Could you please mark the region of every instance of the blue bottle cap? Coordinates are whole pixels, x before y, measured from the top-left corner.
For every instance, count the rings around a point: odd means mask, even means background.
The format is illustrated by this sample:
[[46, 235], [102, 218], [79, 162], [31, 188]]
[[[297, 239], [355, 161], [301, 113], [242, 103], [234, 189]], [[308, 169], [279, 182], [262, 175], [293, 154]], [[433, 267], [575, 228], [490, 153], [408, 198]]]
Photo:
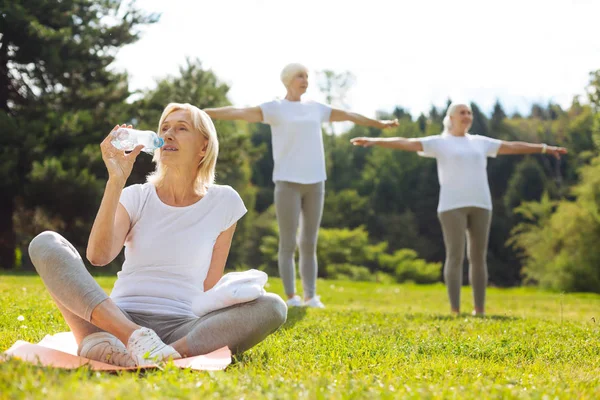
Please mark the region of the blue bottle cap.
[[164, 139], [162, 137], [158, 137], [155, 141], [155, 147], [158, 148], [162, 147], [164, 144]]

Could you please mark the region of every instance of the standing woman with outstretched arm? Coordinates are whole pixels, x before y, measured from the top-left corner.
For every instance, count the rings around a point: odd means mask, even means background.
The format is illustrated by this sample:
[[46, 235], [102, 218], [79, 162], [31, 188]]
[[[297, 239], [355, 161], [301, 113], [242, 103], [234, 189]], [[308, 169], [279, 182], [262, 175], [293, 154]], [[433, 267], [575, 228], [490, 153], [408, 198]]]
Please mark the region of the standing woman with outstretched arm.
[[358, 137], [351, 140], [354, 145], [366, 147], [377, 146], [394, 149], [418, 152], [422, 156], [436, 158], [440, 188], [439, 206], [437, 210], [442, 229], [446, 253], [444, 269], [444, 279], [447, 287], [452, 313], [459, 314], [460, 308], [460, 289], [462, 285], [462, 267], [464, 259], [466, 237], [469, 263], [469, 277], [473, 290], [475, 315], [485, 315], [485, 295], [488, 278], [486, 259], [492, 212], [492, 203], [487, 174], [487, 157], [497, 157], [495, 155], [548, 153], [558, 158], [568, 152], [565, 148], [533, 143], [504, 141], [468, 133], [473, 121], [472, 111], [468, 105], [455, 103], [450, 106], [444, 119], [444, 130], [443, 134], [419, 138], [374, 138]]
[[[203, 110], [214, 120], [244, 120], [248, 122], [262, 122], [271, 125], [274, 164], [273, 179], [275, 186], [274, 199], [279, 230], [278, 267], [288, 299], [288, 306], [325, 307], [316, 294], [317, 262], [316, 252], [318, 232], [322, 215], [324, 199], [324, 183], [326, 179], [325, 159], [322, 135], [322, 122], [350, 121], [360, 125], [375, 127], [381, 129], [397, 126], [397, 121], [384, 121], [374, 120], [355, 113], [345, 111], [312, 101], [305, 101], [301, 99], [308, 86], [308, 69], [300, 64], [288, 64], [281, 73], [281, 80], [287, 91], [284, 99], [271, 101], [254, 107], [240, 108], [231, 106]], [[300, 253], [299, 264], [304, 293], [304, 303], [295, 291], [295, 272], [294, 257], [298, 227], [301, 226], [298, 241]]]

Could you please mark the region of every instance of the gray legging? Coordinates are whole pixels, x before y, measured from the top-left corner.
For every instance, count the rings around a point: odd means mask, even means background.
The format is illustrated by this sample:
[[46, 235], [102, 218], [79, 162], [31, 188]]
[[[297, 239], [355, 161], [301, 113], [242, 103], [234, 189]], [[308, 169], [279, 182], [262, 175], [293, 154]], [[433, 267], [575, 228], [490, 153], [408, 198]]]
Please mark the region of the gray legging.
[[462, 284], [464, 255], [465, 251], [465, 231], [467, 234], [467, 250], [469, 262], [469, 279], [473, 289], [474, 302], [476, 309], [483, 310], [485, 305], [485, 295], [488, 278], [486, 258], [492, 214], [491, 210], [475, 207], [464, 207], [439, 213], [438, 216], [441, 223], [446, 251], [446, 258], [444, 268], [444, 276], [452, 309], [460, 310], [460, 291]]
[[[136, 313], [123, 311], [124, 315], [137, 324], [154, 330], [165, 343], [170, 344], [186, 336], [190, 352], [189, 356], [205, 354], [228, 345], [234, 353], [242, 352], [258, 343], [284, 323], [287, 315], [287, 306], [278, 295], [268, 294], [253, 301], [215, 311], [202, 317], [159, 315], [149, 313]], [[32, 262], [73, 332], [77, 331], [80, 338], [102, 330], [90, 323], [92, 310], [108, 297], [86, 269], [78, 252], [67, 240], [57, 233], [48, 231], [40, 234], [31, 241], [29, 251]]]
[[308, 299], [314, 297], [316, 293], [316, 283], [318, 267], [316, 254], [318, 233], [323, 210], [324, 198], [324, 181], [312, 184], [305, 184], [283, 181], [276, 181], [274, 199], [279, 230], [278, 266], [287, 296], [295, 294], [295, 269], [294, 258], [299, 222], [300, 224], [300, 233], [298, 237], [300, 275], [302, 279], [304, 297]]

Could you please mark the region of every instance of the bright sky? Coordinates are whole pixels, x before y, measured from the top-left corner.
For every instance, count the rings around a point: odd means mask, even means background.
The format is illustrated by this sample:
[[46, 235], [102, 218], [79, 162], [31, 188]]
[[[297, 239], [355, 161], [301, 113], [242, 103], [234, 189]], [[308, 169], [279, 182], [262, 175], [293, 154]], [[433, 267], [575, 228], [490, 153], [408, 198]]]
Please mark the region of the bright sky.
[[302, 62], [312, 72], [307, 98], [323, 101], [313, 77], [316, 70], [351, 71], [356, 77], [356, 83], [349, 92], [346, 102], [352, 110], [372, 117], [377, 110], [391, 111], [397, 105], [409, 110], [415, 116], [430, 109], [431, 105], [442, 106], [448, 97], [476, 102], [486, 113], [490, 112], [496, 99], [500, 99], [506, 111], [527, 113], [534, 102], [546, 103], [550, 100], [568, 108], [574, 95], [584, 94], [590, 71], [600, 69], [600, 0], [298, 0], [138, 0], [137, 5], [142, 9], [163, 13], [160, 22], [144, 29], [141, 40], [121, 50], [115, 67], [129, 71], [132, 89], [153, 88], [156, 79], [176, 73], [187, 57], [197, 57], [223, 81], [232, 86], [228, 96], [235, 106], [252, 106], [286, 95], [278, 76], [282, 67], [291, 62]]

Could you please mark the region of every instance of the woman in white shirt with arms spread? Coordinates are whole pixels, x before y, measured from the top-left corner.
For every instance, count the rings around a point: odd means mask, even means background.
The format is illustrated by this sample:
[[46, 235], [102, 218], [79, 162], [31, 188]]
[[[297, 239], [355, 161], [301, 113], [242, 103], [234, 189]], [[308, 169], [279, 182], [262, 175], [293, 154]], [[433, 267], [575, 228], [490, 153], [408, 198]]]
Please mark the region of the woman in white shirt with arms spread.
[[222, 277], [237, 221], [247, 212], [242, 200], [232, 187], [214, 184], [218, 145], [216, 130], [208, 115], [194, 106], [172, 103], [165, 108], [159, 122], [159, 133], [166, 144], [154, 152], [155, 171], [144, 185], [136, 184], [123, 188], [142, 146], [138, 145], [129, 155], [111, 145], [112, 131], [100, 145], [109, 176], [101, 203], [89, 237], [87, 257], [93, 265], [105, 265], [111, 262], [125, 245], [125, 261], [109, 298], [88, 272], [75, 248], [57, 232], [43, 232], [31, 241], [29, 252], [33, 263], [72, 331], [79, 345], [78, 354], [84, 357], [121, 366], [145, 365], [171, 358], [205, 354], [227, 345], [233, 352], [241, 352], [259, 342], [284, 323], [288, 308], [279, 296], [267, 294], [253, 301], [220, 309], [199, 318], [192, 311], [192, 301], [215, 285]]
[[488, 279], [486, 259], [492, 211], [492, 203], [487, 174], [487, 157], [508, 154], [525, 154], [546, 153], [559, 157], [567, 152], [565, 148], [521, 142], [510, 142], [468, 133], [473, 121], [472, 111], [468, 105], [453, 103], [449, 108], [444, 119], [444, 130], [443, 134], [420, 138], [372, 138], [358, 137], [351, 140], [354, 145], [367, 147], [374, 146], [417, 152], [422, 156], [436, 158], [440, 188], [439, 206], [437, 210], [442, 229], [446, 252], [446, 258], [444, 268], [444, 279], [446, 283], [452, 312], [457, 315], [460, 310], [460, 289], [462, 285], [462, 268], [465, 250], [465, 239], [467, 239], [467, 250], [470, 267], [469, 277], [473, 290], [475, 315], [485, 315], [485, 293]]
[[[278, 267], [288, 298], [288, 305], [297, 306], [324, 307], [316, 293], [317, 263], [316, 252], [318, 231], [323, 210], [324, 196], [324, 183], [326, 179], [325, 160], [321, 126], [323, 122], [350, 121], [360, 125], [376, 127], [381, 129], [397, 126], [397, 121], [382, 121], [370, 119], [358, 114], [341, 110], [313, 101], [302, 101], [301, 96], [306, 92], [308, 85], [308, 70], [302, 64], [289, 64], [282, 71], [281, 80], [288, 91], [284, 99], [264, 103], [259, 106], [246, 108], [226, 107], [205, 110], [213, 119], [234, 120], [244, 120], [248, 122], [263, 122], [271, 126], [274, 163], [273, 180], [275, 184], [274, 199], [279, 229]], [[296, 247], [296, 235], [300, 224], [300, 233], [298, 239], [300, 272], [304, 293], [304, 302], [295, 292], [295, 274], [294, 255]]]

